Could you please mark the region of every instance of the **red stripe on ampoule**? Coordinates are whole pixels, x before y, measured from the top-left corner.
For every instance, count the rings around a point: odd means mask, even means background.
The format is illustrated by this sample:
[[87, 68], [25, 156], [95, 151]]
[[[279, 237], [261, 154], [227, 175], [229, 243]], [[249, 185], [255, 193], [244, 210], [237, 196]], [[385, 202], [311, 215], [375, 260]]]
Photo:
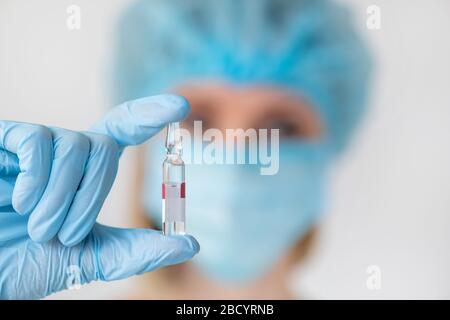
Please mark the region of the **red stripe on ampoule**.
[[162, 183], [162, 199], [165, 199], [166, 195], [165, 194], [165, 185], [166, 184]]
[[185, 185], [184, 181], [181, 185], [180, 196], [181, 198], [185, 198]]

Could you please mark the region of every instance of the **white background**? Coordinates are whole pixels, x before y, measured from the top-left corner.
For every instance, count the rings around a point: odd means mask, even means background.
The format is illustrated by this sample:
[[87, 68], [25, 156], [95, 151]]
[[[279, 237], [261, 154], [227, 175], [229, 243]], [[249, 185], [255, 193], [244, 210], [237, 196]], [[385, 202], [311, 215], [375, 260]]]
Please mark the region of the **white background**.
[[[322, 236], [312, 259], [296, 271], [292, 283], [295, 290], [314, 298], [450, 298], [450, 61], [449, 20], [450, 2], [443, 0], [424, 1], [400, 0], [359, 1], [345, 0], [354, 10], [357, 24], [371, 46], [377, 61], [377, 72], [373, 88], [369, 112], [353, 144], [334, 172], [329, 212], [322, 224]], [[34, 122], [83, 130], [101, 116], [109, 105], [108, 74], [110, 63], [113, 27], [119, 13], [130, 1], [46, 0], [37, 1], [15, 0], [0, 0], [0, 119]], [[134, 154], [129, 151], [122, 161], [119, 176], [101, 216], [101, 222], [118, 226], [129, 226], [127, 204], [123, 196], [127, 191]], [[108, 284], [94, 283], [80, 290], [57, 294], [51, 298], [116, 298], [133, 291], [132, 280]], [[70, 32], [66, 26], [66, 8], [72, 3], [82, 8], [82, 30]], [[379, 5], [382, 11], [381, 30], [369, 31], [366, 27], [366, 7], [371, 4]], [[381, 268], [381, 290], [372, 291], [366, 288], [367, 268], [372, 264]]]

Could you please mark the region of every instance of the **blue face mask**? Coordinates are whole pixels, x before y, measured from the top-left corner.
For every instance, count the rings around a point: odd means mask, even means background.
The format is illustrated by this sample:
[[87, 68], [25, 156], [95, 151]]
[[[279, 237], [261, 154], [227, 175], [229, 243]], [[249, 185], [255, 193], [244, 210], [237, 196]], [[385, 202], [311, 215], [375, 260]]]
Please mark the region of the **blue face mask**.
[[[198, 239], [202, 251], [192, 260], [204, 273], [215, 280], [230, 283], [241, 283], [254, 280], [262, 275], [306, 233], [322, 212], [324, 183], [328, 154], [323, 146], [292, 142], [281, 142], [279, 171], [276, 175], [264, 176], [260, 174], [260, 167], [256, 165], [186, 165], [186, 217], [187, 231]], [[159, 142], [157, 146], [149, 147], [149, 165], [147, 169], [144, 201], [151, 218], [159, 226], [161, 221], [161, 201], [160, 197], [161, 173], [161, 164], [164, 157], [164, 148]]]

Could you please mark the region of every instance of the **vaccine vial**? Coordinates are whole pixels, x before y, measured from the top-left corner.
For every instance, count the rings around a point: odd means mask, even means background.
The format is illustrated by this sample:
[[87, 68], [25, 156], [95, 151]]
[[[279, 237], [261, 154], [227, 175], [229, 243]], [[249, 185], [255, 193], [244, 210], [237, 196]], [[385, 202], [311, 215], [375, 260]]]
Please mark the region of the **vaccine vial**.
[[163, 163], [162, 203], [162, 223], [164, 235], [174, 235], [185, 234], [186, 230], [185, 219], [185, 197], [186, 193], [185, 180], [185, 166], [181, 157], [182, 153], [182, 143], [180, 131], [180, 124], [177, 122], [168, 124], [166, 142], [166, 157]]

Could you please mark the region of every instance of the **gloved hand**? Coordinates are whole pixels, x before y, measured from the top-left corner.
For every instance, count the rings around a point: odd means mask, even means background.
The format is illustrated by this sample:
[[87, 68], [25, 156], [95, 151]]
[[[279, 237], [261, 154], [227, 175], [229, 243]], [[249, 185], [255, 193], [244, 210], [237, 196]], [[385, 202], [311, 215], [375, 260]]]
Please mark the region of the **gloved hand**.
[[188, 103], [181, 97], [170, 95], [161, 95], [127, 102], [113, 109], [106, 117], [86, 133], [15, 122], [0, 121], [0, 298], [17, 299], [41, 298], [74, 285], [84, 284], [96, 280], [117, 280], [188, 260], [198, 252], [200, 246], [192, 236], [162, 236], [160, 232], [146, 229], [122, 229], [105, 226], [96, 223], [97, 216], [113, 184], [117, 171], [120, 154], [126, 146], [140, 144], [161, 130], [167, 123], [182, 120], [189, 111]]

